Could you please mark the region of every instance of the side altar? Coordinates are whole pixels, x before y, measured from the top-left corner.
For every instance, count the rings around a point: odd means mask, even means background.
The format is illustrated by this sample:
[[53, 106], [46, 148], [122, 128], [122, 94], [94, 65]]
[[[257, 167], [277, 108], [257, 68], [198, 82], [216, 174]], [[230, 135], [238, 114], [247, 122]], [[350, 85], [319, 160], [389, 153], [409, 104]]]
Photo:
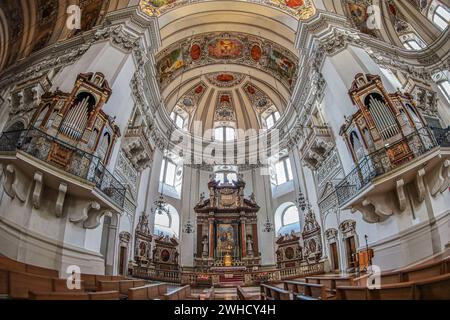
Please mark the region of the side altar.
[[257, 213], [260, 208], [256, 203], [253, 195], [246, 199], [244, 195], [245, 183], [239, 174], [237, 181], [221, 183], [212, 179], [208, 184], [209, 195], [207, 199], [203, 193], [199, 202], [194, 209], [197, 215], [197, 232], [195, 266], [196, 271], [207, 272], [221, 271], [231, 279], [235, 276], [246, 271], [258, 270], [261, 262], [258, 240], [258, 234]]

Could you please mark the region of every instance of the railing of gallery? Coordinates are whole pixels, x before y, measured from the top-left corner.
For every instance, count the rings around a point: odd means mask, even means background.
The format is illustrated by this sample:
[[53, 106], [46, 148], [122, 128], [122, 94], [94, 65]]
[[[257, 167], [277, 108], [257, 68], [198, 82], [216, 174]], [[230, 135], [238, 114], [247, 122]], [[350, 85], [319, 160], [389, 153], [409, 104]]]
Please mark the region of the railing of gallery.
[[320, 274], [324, 273], [324, 262], [319, 262], [319, 263], [308, 265], [303, 266], [295, 267], [280, 269], [280, 272], [281, 280], [292, 278], [307, 276], [316, 274]]
[[450, 127], [449, 127], [445, 129], [433, 127], [431, 129], [436, 139], [437, 144], [442, 147], [450, 147]]
[[52, 164], [68, 173], [93, 183], [99, 191], [100, 191], [116, 205], [123, 209], [125, 197], [126, 189], [106, 168], [97, 156], [83, 151], [69, 144], [47, 134], [36, 128], [32, 128], [28, 130], [4, 132], [0, 138], [0, 152], [5, 152], [22, 151], [42, 161], [48, 162], [49, 156], [53, 149], [57, 146], [60, 150], [64, 150], [64, 153], [68, 158], [65, 166], [52, 161]]
[[[359, 163], [336, 187], [336, 192], [339, 204], [341, 206], [357, 195], [360, 191], [368, 185], [373, 179], [389, 172], [395, 168], [408, 162], [413, 158], [419, 157], [437, 146], [436, 140], [427, 128], [423, 128], [390, 145], [382, 148], [364, 157]], [[406, 143], [410, 150], [410, 157], [405, 157], [403, 160], [393, 163], [388, 156], [388, 149], [392, 146], [403, 142]]]
[[151, 268], [138, 266], [133, 266], [133, 277], [152, 280], [162, 281], [174, 283], [179, 283], [181, 280], [181, 276], [179, 271], [175, 270], [159, 270]]

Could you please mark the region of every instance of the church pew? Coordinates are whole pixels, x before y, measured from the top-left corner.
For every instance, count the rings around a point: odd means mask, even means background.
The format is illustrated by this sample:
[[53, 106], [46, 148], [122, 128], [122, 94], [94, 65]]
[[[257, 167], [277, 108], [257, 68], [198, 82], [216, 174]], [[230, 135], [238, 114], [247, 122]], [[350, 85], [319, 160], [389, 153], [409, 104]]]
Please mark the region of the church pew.
[[88, 293], [78, 292], [34, 292], [34, 291], [29, 293], [29, 299], [34, 300], [89, 300], [89, 296]]
[[258, 295], [250, 294], [244, 291], [241, 286], [237, 286], [237, 294], [238, 300], [258, 300], [259, 298], [259, 296]]
[[165, 293], [166, 295], [167, 291], [167, 284], [157, 283], [152, 283], [154, 284], [149, 284], [144, 286], [138, 287], [136, 287], [128, 289], [128, 300], [145, 300], [158, 299], [162, 299]]
[[8, 284], [9, 278], [9, 271], [0, 269], [0, 295], [7, 295], [9, 291], [9, 282]]
[[60, 273], [56, 270], [37, 266], [20, 262], [14, 260], [4, 256], [0, 256], [0, 269], [5, 270], [24, 273], [28, 273], [36, 275], [51, 277], [58, 278]]
[[83, 292], [85, 291], [84, 282], [83, 280], [80, 280], [80, 289], [69, 289], [67, 285], [67, 279], [59, 279], [53, 278], [52, 281], [52, 287], [54, 292], [77, 292], [75, 291]]
[[322, 284], [307, 283], [298, 281], [284, 281], [284, 289], [293, 293], [296, 295], [308, 296], [316, 299], [325, 300], [329, 299], [334, 296], [327, 293], [327, 288]]
[[423, 280], [434, 277], [444, 274], [445, 270], [445, 261], [441, 261], [437, 262], [429, 263], [426, 264], [401, 270], [403, 277], [403, 281], [418, 281]]
[[293, 294], [288, 291], [285, 290], [277, 287], [270, 286], [265, 284], [261, 284], [261, 299], [266, 300], [293, 300]]
[[336, 289], [336, 299], [339, 300], [368, 300], [368, 288], [365, 286], [338, 286]]
[[119, 300], [120, 295], [118, 291], [106, 291], [102, 292], [88, 292], [89, 300]]
[[120, 293], [120, 285], [119, 281], [104, 280], [100, 280], [96, 282], [98, 283], [97, 289], [98, 287], [97, 291], [119, 291]]
[[26, 273], [26, 264], [24, 263], [19, 262], [4, 256], [0, 256], [0, 269], [8, 271], [12, 271]]
[[307, 277], [306, 279], [308, 284], [309, 283], [321, 284], [323, 285], [330, 290], [334, 290], [336, 287], [336, 278], [332, 277]]
[[415, 282], [415, 299], [422, 300], [450, 300], [450, 273], [434, 277], [428, 279]]
[[29, 273], [37, 275], [44, 276], [52, 278], [59, 278], [59, 272], [56, 270], [51, 269], [47, 268], [40, 267], [27, 264], [26, 265], [26, 273]]
[[380, 289], [368, 289], [367, 291], [369, 300], [414, 300], [414, 283], [408, 282], [393, 284], [386, 285], [382, 285]]
[[9, 296], [14, 299], [27, 299], [29, 296], [29, 291], [42, 292], [52, 292], [53, 288], [52, 278], [24, 273], [15, 272], [9, 271], [9, 278], [8, 282], [9, 286]]
[[119, 300], [119, 292], [115, 291], [108, 292], [94, 292], [90, 293], [78, 292], [30, 292], [28, 297], [32, 300]]
[[169, 293], [164, 294], [164, 300], [191, 300], [196, 299], [195, 297], [191, 296], [191, 289], [190, 285], [186, 285], [186, 286], [181, 287]]
[[83, 274], [83, 272], [80, 276], [81, 281], [85, 282], [84, 283], [84, 287], [86, 291], [93, 291], [97, 290], [96, 279], [96, 275], [90, 274]]

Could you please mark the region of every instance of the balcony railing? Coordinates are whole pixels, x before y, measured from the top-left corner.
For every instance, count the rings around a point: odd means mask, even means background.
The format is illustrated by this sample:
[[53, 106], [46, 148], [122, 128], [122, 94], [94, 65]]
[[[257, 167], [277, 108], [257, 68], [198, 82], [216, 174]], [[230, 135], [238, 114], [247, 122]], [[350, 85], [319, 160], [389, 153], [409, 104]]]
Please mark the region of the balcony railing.
[[437, 144], [441, 146], [442, 147], [450, 147], [450, 127], [449, 127], [445, 129], [433, 127], [430, 129], [432, 130], [437, 142]]
[[[384, 147], [364, 157], [359, 163], [336, 187], [336, 193], [339, 205], [341, 206], [357, 195], [363, 189], [375, 178], [387, 173], [396, 168], [408, 162], [412, 159], [420, 157], [438, 145], [435, 139], [431, 133], [427, 128], [423, 128], [418, 131], [413, 133], [394, 143], [389, 146]], [[394, 162], [388, 157], [390, 147], [403, 142], [406, 143], [411, 151], [408, 157], [403, 158], [399, 161]]]
[[[0, 138], [0, 152], [10, 152], [21, 151], [43, 161], [48, 162], [72, 175], [85, 180], [94, 184], [96, 188], [100, 191], [116, 205], [122, 209], [124, 204], [126, 189], [106, 168], [101, 161], [99, 157], [81, 150], [56, 138], [51, 136], [36, 128], [32, 128], [27, 130], [4, 132]], [[52, 151], [56, 147], [63, 151], [67, 158], [63, 161], [68, 164], [64, 166], [55, 162], [49, 162], [49, 157]]]

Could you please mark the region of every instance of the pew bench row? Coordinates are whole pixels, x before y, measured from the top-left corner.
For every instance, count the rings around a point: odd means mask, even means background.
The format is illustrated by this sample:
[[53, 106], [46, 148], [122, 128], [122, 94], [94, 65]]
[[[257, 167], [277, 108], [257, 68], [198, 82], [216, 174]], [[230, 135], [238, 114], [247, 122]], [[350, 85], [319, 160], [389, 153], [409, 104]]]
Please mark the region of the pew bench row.
[[106, 291], [104, 292], [91, 292], [87, 293], [83, 292], [29, 292], [29, 299], [34, 300], [119, 300], [120, 296], [118, 291]]
[[412, 282], [404, 282], [393, 284], [381, 285], [380, 289], [370, 289], [365, 286], [343, 286], [337, 287], [337, 299], [340, 300], [450, 300], [450, 274], [445, 274], [423, 280]]

